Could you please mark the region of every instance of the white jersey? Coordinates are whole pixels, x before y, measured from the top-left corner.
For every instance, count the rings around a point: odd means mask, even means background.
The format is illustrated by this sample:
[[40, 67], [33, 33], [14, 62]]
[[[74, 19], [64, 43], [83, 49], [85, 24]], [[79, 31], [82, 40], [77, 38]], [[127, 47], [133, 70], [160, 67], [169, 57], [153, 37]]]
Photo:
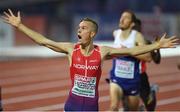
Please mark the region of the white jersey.
[[[114, 67], [113, 65], [114, 69], [113, 68], [114, 72], [113, 72], [116, 78], [121, 78], [121, 80], [132, 79], [136, 78], [136, 75], [140, 74], [139, 73], [139, 69], [138, 71], [139, 65], [139, 61], [135, 59], [137, 58], [135, 58], [130, 56], [126, 56], [122, 57], [119, 57], [115, 59], [114, 60]], [[125, 47], [127, 48], [131, 48], [135, 46], [135, 40], [137, 31], [133, 30], [132, 30], [127, 39], [123, 39], [123, 37], [121, 37], [122, 30], [120, 29], [113, 31], [114, 39], [114, 47], [117, 48]]]
[[137, 31], [133, 30], [131, 32], [129, 36], [126, 40], [124, 40], [120, 37], [121, 35], [122, 30], [120, 29], [118, 29], [113, 32], [114, 40], [114, 46], [112, 47], [118, 48], [122, 48], [120, 47], [124, 46], [128, 48], [131, 48], [135, 46], [135, 40]]

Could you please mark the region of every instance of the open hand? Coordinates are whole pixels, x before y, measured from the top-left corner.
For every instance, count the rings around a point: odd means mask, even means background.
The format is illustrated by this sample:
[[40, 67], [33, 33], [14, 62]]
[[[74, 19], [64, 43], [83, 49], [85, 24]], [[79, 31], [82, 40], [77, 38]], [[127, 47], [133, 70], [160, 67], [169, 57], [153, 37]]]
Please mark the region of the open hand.
[[4, 16], [2, 16], [2, 17], [4, 21], [5, 22], [13, 26], [18, 27], [20, 24], [21, 22], [21, 18], [19, 10], [16, 17], [15, 15], [14, 15], [10, 9], [9, 8], [7, 12], [4, 12]]
[[172, 36], [168, 38], [165, 37], [167, 37], [166, 32], [160, 39], [158, 42], [159, 43], [159, 47], [162, 48], [174, 48], [176, 44], [177, 45], [178, 44], [177, 41], [180, 40], [175, 37], [177, 36]]

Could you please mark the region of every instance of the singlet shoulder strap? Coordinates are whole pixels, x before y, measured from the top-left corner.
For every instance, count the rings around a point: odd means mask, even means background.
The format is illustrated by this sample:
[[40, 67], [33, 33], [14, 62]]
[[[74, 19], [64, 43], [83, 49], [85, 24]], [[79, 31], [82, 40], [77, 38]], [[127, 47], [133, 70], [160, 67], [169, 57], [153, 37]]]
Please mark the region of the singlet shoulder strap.
[[94, 45], [94, 50], [100, 52], [100, 49], [98, 45]]
[[74, 51], [76, 51], [80, 49], [80, 44], [75, 44], [74, 49]]
[[120, 32], [121, 34], [121, 29], [117, 29], [113, 31], [113, 35], [114, 37], [118, 36], [119, 37]]
[[130, 33], [130, 38], [134, 40], [135, 40], [137, 32], [136, 30], [132, 30], [131, 35]]

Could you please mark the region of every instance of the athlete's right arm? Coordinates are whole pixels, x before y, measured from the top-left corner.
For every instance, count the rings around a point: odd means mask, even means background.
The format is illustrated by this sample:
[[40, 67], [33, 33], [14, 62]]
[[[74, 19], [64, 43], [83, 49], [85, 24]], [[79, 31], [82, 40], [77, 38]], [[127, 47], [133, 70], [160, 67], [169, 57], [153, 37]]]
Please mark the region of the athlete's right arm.
[[22, 24], [21, 23], [18, 27], [19, 30], [24, 33], [34, 41], [38, 44], [49, 48], [57, 52], [59, 52], [69, 54], [73, 49], [73, 45], [72, 43], [64, 42], [56, 42], [49, 39], [38, 33], [34, 31]]
[[10, 9], [8, 9], [8, 12], [4, 12], [5, 15], [3, 16], [4, 22], [5, 22], [15, 27], [19, 30], [24, 33], [34, 41], [38, 44], [44, 46], [45, 46], [55, 51], [68, 54], [72, 52], [73, 48], [74, 45], [71, 43], [57, 42], [53, 41], [34, 31], [22, 24], [21, 19], [20, 13], [19, 11], [17, 16], [14, 15]]

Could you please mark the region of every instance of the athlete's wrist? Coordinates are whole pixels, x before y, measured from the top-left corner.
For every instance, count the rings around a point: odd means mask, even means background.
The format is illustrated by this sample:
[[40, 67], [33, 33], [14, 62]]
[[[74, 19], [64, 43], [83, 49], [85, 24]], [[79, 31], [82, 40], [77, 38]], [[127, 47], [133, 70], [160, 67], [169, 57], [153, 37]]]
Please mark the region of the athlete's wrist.
[[19, 28], [23, 25], [22, 24], [21, 22], [17, 24], [16, 27], [17, 29], [21, 29]]
[[153, 43], [155, 47], [154, 51], [155, 50], [160, 49], [161, 48], [160, 43], [161, 42], [155, 42]]

